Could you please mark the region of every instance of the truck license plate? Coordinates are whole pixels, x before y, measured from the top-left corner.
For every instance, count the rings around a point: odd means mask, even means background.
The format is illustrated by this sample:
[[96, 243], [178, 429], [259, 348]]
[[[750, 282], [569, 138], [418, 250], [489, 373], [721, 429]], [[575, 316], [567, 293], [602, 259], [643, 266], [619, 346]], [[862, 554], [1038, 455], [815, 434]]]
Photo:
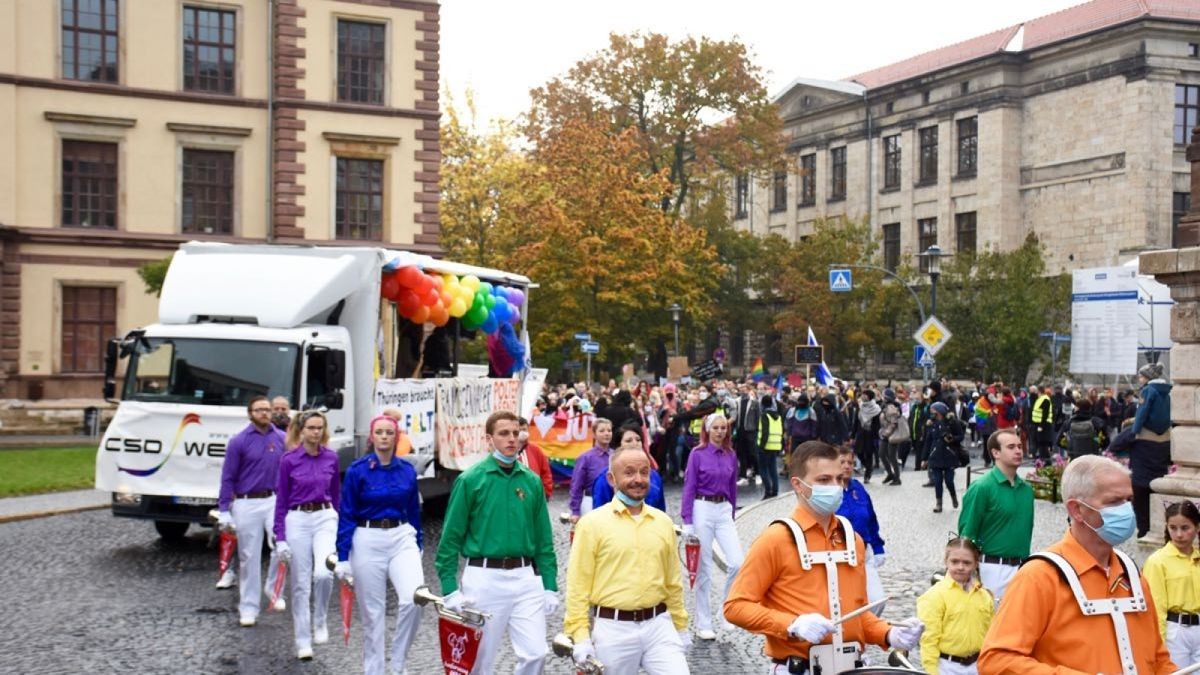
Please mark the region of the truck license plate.
[[177, 496], [173, 498], [174, 503], [182, 505], [205, 506], [212, 506], [218, 503], [216, 499], [196, 497]]

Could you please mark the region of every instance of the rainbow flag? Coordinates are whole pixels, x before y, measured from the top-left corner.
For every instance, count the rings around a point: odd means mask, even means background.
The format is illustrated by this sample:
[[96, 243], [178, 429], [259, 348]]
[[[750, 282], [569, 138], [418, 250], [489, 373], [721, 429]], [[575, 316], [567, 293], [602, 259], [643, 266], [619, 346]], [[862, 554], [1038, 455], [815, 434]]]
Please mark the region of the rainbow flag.
[[752, 379], [757, 382], [766, 377], [766, 373], [761, 356], [760, 358], [756, 358], [750, 373]]

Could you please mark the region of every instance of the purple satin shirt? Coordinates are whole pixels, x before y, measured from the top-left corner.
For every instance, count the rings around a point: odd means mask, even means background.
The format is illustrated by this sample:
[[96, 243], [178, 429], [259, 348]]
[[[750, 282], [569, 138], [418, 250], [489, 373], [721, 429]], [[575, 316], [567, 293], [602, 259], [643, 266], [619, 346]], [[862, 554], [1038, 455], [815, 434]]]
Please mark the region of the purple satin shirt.
[[573, 468], [570, 489], [570, 512], [574, 515], [580, 515], [581, 504], [585, 489], [590, 490], [593, 483], [597, 476], [604, 475], [608, 469], [610, 449], [597, 446], [583, 453], [577, 458]]
[[251, 423], [231, 439], [227, 445], [222, 470], [218, 507], [220, 511], [228, 511], [236, 495], [275, 489], [279, 473], [279, 462], [285, 451], [285, 435], [271, 424], [265, 433]]
[[697, 495], [714, 496], [724, 496], [734, 511], [736, 509], [738, 461], [734, 450], [725, 450], [710, 443], [692, 450], [688, 457], [682, 497], [681, 516], [685, 524], [693, 524], [693, 504]]
[[283, 456], [280, 461], [276, 497], [274, 532], [278, 541], [286, 541], [286, 513], [293, 507], [310, 502], [331, 502], [335, 512], [340, 506], [340, 480], [337, 454], [328, 448], [321, 445], [316, 456], [310, 456], [301, 445]]

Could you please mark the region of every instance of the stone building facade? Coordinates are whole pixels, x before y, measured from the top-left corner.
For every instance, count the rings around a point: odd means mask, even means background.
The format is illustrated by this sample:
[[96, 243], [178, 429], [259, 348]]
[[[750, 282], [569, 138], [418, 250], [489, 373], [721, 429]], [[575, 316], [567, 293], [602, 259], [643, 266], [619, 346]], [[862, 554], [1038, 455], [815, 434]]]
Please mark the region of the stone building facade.
[[1200, 101], [1200, 5], [1152, 0], [1140, 3], [1096, 0], [836, 82], [797, 79], [777, 99], [790, 141], [791, 164], [772, 176], [739, 177], [733, 183], [730, 204], [737, 227], [797, 239], [811, 233], [816, 218], [869, 217], [887, 266], [917, 262], [915, 255], [935, 242], [944, 252], [1015, 249], [1031, 231], [1046, 245], [1050, 272], [1123, 263], [1141, 251], [1172, 247], [1177, 220], [1187, 208], [1188, 176], [1184, 150]]
[[99, 397], [104, 340], [157, 319], [157, 302], [137, 275], [138, 266], [168, 257], [181, 242], [195, 239], [226, 242], [330, 245], [376, 243], [433, 253], [438, 247], [438, 78], [439, 12], [437, 2], [416, 0], [13, 0], [0, 8], [0, 152], [0, 397]]

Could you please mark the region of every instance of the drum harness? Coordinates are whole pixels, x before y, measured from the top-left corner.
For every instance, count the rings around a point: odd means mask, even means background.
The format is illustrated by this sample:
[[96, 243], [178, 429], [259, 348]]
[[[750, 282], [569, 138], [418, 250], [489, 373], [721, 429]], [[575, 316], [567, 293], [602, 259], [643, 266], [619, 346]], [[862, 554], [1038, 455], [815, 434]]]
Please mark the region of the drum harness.
[[1092, 599], [1086, 596], [1080, 582], [1078, 573], [1064, 557], [1056, 553], [1045, 551], [1032, 554], [1025, 562], [1034, 559], [1042, 559], [1055, 565], [1069, 586], [1083, 616], [1109, 615], [1116, 639], [1124, 675], [1136, 675], [1137, 669], [1125, 614], [1147, 611], [1147, 605], [1142, 589], [1140, 578], [1136, 564], [1122, 551], [1114, 549], [1129, 581], [1132, 597]]

